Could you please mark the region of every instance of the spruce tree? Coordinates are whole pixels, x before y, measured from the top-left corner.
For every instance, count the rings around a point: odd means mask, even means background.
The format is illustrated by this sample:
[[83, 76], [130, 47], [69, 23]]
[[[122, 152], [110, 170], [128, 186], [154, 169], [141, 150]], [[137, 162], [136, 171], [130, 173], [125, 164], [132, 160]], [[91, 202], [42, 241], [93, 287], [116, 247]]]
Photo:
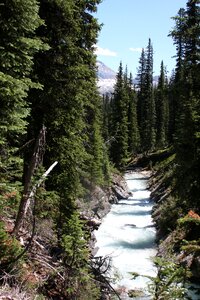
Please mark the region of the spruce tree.
[[168, 130], [169, 110], [167, 94], [167, 81], [165, 69], [163, 61], [162, 60], [161, 65], [160, 74], [158, 82], [158, 85], [155, 91], [156, 105], [156, 117], [157, 115], [156, 122], [156, 144], [159, 149], [161, 149], [165, 147], [168, 143]]
[[[143, 117], [142, 116], [143, 112], [144, 98], [144, 92], [145, 84], [144, 86], [145, 80], [145, 76], [146, 60], [146, 56], [144, 48], [143, 47], [139, 61], [138, 73], [137, 74], [137, 88], [138, 92], [137, 94], [138, 102], [137, 111], [138, 119], [138, 123], [140, 131], [141, 132], [142, 121]], [[141, 136], [142, 138], [142, 133]]]
[[169, 119], [168, 136], [168, 140], [170, 145], [173, 145], [174, 143], [174, 137], [175, 133], [176, 123], [178, 112], [178, 105], [179, 101], [178, 100], [178, 96], [175, 91], [176, 90], [175, 77], [175, 72], [174, 69], [169, 80], [168, 89], [168, 94], [169, 112]]
[[181, 8], [178, 12], [177, 16], [176, 16], [172, 18], [175, 22], [175, 26], [169, 35], [172, 36], [174, 43], [176, 46], [176, 53], [177, 51], [176, 58], [176, 69], [175, 67], [176, 80], [178, 80], [180, 75], [182, 71], [184, 58], [185, 52], [185, 38], [184, 34], [186, 27], [185, 9], [183, 8]]
[[[30, 79], [34, 63], [34, 55], [40, 50], [49, 48], [36, 36], [36, 30], [43, 22], [38, 14], [39, 8], [37, 1], [26, 1], [22, 0], [18, 1], [10, 0], [12, 1], [2, 0], [0, 4], [0, 33], [1, 37], [0, 46], [0, 126], [0, 159], [1, 197], [5, 200], [2, 203], [12, 211], [18, 210], [18, 200], [20, 199], [22, 187], [23, 161], [23, 152], [26, 147], [25, 139], [28, 122], [27, 118], [30, 112], [30, 108], [27, 99], [28, 94], [31, 89], [40, 89], [43, 87], [35, 80]], [[12, 203], [4, 199], [7, 192], [11, 192], [15, 195]]]
[[[199, 104], [199, 75], [200, 71], [199, 66], [199, 22], [200, 14], [199, 1], [188, 1], [186, 11], [185, 9], [184, 32], [182, 32], [184, 41], [184, 57], [182, 71], [176, 86], [178, 85], [179, 89], [179, 116], [177, 116], [177, 129], [175, 133], [175, 146], [177, 154], [176, 159], [177, 157], [177, 188], [180, 198], [189, 199], [186, 203], [188, 205], [192, 205], [199, 211], [197, 206], [198, 200], [196, 196], [199, 192], [200, 187], [198, 183], [199, 173], [199, 151], [200, 147], [199, 140], [199, 117], [200, 113]], [[176, 42], [176, 35], [173, 36]], [[183, 185], [185, 188], [181, 189]]]
[[28, 91], [32, 88], [41, 88], [41, 85], [31, 80], [30, 75], [34, 63], [33, 59], [35, 54], [44, 47], [40, 39], [35, 36], [36, 29], [43, 23], [38, 14], [39, 7], [37, 0], [22, 0], [18, 1], [10, 0], [2, 0], [0, 6], [0, 34], [1, 38], [0, 43], [0, 91], [1, 95], [0, 100], [0, 117], [1, 121], [0, 128], [0, 154], [1, 152], [0, 162], [1, 168], [5, 170], [3, 173], [9, 175], [13, 181], [12, 176], [17, 176], [16, 179], [20, 180], [22, 169], [21, 161], [18, 150], [20, 146], [24, 143], [24, 136], [26, 132], [27, 122], [27, 117], [29, 114], [29, 106], [27, 102], [27, 97]]
[[129, 98], [128, 109], [128, 137], [129, 143], [128, 141], [129, 147], [129, 153], [132, 154], [132, 155], [137, 153], [139, 149], [140, 145], [140, 140], [138, 124], [137, 107], [137, 96], [133, 86], [133, 82], [132, 75], [130, 72], [130, 76], [128, 80], [127, 86]]
[[173, 41], [176, 46], [176, 65], [173, 76], [170, 81], [170, 92], [169, 97], [170, 105], [169, 109], [170, 111], [169, 115], [170, 119], [169, 139], [173, 142], [177, 132], [178, 128], [180, 128], [179, 123], [180, 116], [183, 110], [183, 103], [182, 96], [184, 93], [184, 70], [185, 48], [185, 41], [186, 19], [186, 13], [184, 8], [181, 8], [178, 12], [177, 16], [172, 18], [175, 23], [175, 27], [171, 30], [169, 35], [173, 38]]
[[[68, 272], [66, 279], [66, 287], [69, 292], [67, 296], [71, 299], [76, 291], [73, 290], [74, 282], [80, 287], [83, 282], [81, 272], [88, 273], [87, 262], [88, 258], [87, 245], [77, 209], [76, 200], [83, 195], [82, 178], [86, 178], [102, 184], [103, 179], [104, 163], [103, 143], [101, 132], [100, 98], [97, 92], [96, 79], [96, 60], [94, 52], [94, 46], [100, 27], [93, 15], [97, 8], [98, 0], [67, 1], [61, 0], [40, 0], [40, 16], [45, 22], [45, 26], [41, 26], [36, 33], [51, 46], [48, 52], [38, 54], [35, 58], [36, 62], [33, 77], [38, 78], [44, 87], [42, 91], [34, 91], [28, 96], [31, 104], [31, 114], [28, 131], [28, 139], [35, 137], [40, 127], [45, 124], [47, 132], [46, 152], [44, 156], [44, 167], [48, 166], [57, 159], [58, 165], [46, 184], [46, 189], [55, 191], [59, 200], [55, 205], [58, 212], [55, 217], [57, 235], [59, 244], [63, 250], [63, 262]], [[29, 165], [30, 157], [29, 153], [25, 159], [25, 163]]]
[[111, 158], [114, 163], [118, 168], [122, 168], [126, 165], [126, 161], [128, 157], [128, 102], [129, 100], [127, 90], [125, 86], [125, 80], [126, 80], [124, 76], [122, 62], [120, 64], [117, 76], [117, 80], [114, 88], [114, 92], [112, 106], [113, 104], [112, 113], [112, 124], [113, 140], [111, 146]]
[[156, 124], [155, 105], [155, 101], [153, 91], [153, 48], [150, 38], [145, 52], [143, 49], [140, 61], [140, 66], [138, 75], [139, 81], [138, 104], [139, 123], [140, 129], [141, 143], [141, 147], [142, 151], [149, 151], [154, 149], [155, 145], [156, 134], [155, 129]]
[[102, 124], [103, 130], [102, 128], [103, 133], [103, 137], [105, 142], [107, 143], [109, 142], [110, 134], [110, 129], [111, 111], [111, 96], [110, 98], [109, 94], [105, 94], [107, 95], [103, 95], [102, 100]]

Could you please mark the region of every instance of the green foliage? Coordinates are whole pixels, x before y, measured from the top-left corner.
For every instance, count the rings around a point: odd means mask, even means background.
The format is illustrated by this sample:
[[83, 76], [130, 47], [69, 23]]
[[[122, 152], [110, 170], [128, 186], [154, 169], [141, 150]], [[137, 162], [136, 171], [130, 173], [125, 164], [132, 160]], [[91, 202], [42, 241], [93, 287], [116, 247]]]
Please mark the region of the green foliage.
[[66, 284], [66, 291], [69, 298], [75, 295], [77, 299], [84, 300], [86, 296], [88, 299], [98, 299], [99, 295], [99, 290], [93, 282], [93, 277], [89, 268], [88, 264], [89, 256], [89, 252], [87, 244], [88, 239], [86, 234], [83, 230], [83, 223], [79, 219], [79, 215], [75, 212], [68, 220], [67, 218], [64, 227], [64, 233], [62, 237], [61, 245], [64, 252], [63, 255], [63, 262], [68, 272], [65, 274]]
[[42, 187], [41, 187], [37, 189], [36, 198], [36, 205], [35, 212], [36, 214], [40, 219], [51, 218], [55, 221], [57, 217], [58, 213], [58, 207], [59, 199], [60, 199], [58, 195], [55, 191], [48, 191]]
[[111, 158], [113, 162], [117, 168], [123, 168], [125, 165], [125, 161], [128, 156], [128, 97], [125, 85], [124, 78], [122, 62], [121, 61], [118, 72], [116, 84], [114, 90], [114, 94], [112, 102], [112, 122], [111, 135], [113, 138], [111, 145], [110, 154], [111, 152]]
[[168, 145], [168, 133], [169, 123], [168, 125], [169, 117], [169, 106], [167, 96], [167, 80], [166, 71], [164, 67], [163, 60], [161, 63], [161, 67], [159, 80], [158, 85], [155, 90], [156, 110], [156, 142], [157, 148], [162, 149]]
[[132, 75], [131, 73], [129, 79], [127, 78], [128, 83], [127, 84], [127, 91], [129, 96], [128, 111], [128, 145], [129, 145], [128, 149], [130, 154], [133, 155], [137, 153], [140, 147], [140, 137], [138, 124], [137, 105], [137, 96], [135, 91], [133, 87], [133, 82]]
[[175, 263], [176, 262], [171, 261], [167, 261], [163, 259], [160, 257], [156, 257], [154, 262], [158, 270], [158, 272], [157, 277], [153, 280], [153, 284], [150, 284], [150, 290], [154, 298], [152, 299], [157, 300], [168, 300], [175, 299], [179, 300], [184, 299], [189, 299], [187, 296], [186, 291], [187, 291], [186, 287], [186, 283], [189, 277], [190, 277], [190, 273], [185, 267]]
[[[177, 62], [175, 71], [169, 85], [169, 138], [175, 149], [175, 155], [171, 171], [171, 195], [166, 197], [156, 205], [155, 216], [159, 232], [163, 236], [171, 232], [170, 239], [170, 251], [182, 252], [185, 255], [192, 255], [193, 258], [199, 257], [199, 194], [200, 190], [199, 179], [200, 174], [199, 169], [200, 164], [199, 123], [200, 108], [199, 103], [199, 56], [199, 21], [200, 13], [198, 0], [187, 1], [186, 9], [180, 9], [177, 16], [174, 18], [175, 22], [175, 27], [170, 33], [176, 46], [177, 54]], [[168, 178], [164, 175], [162, 186], [167, 183]], [[163, 165], [163, 172], [165, 172], [165, 162]]]
[[178, 222], [179, 225], [186, 226], [191, 226], [191, 224], [194, 224], [199, 226], [200, 224], [200, 218], [196, 218], [192, 216], [188, 215], [184, 217], [179, 219]]
[[180, 45], [180, 37], [182, 34], [181, 42], [181, 46], [183, 50], [181, 56], [181, 64], [180, 61], [180, 52], [177, 53], [178, 65], [175, 76], [175, 95], [178, 95], [178, 106], [176, 118], [175, 145], [176, 151], [177, 165], [176, 172], [177, 184], [176, 188], [180, 198], [185, 199], [188, 205], [187, 209], [193, 208], [199, 213], [198, 206], [199, 199], [198, 196], [200, 187], [198, 183], [199, 173], [199, 141], [198, 137], [199, 127], [199, 120], [200, 110], [198, 105], [200, 96], [199, 91], [199, 59], [200, 55], [199, 50], [199, 20], [200, 16], [199, 1], [187, 1], [187, 6], [185, 11], [181, 10], [176, 18], [176, 27], [172, 33], [175, 43]]
[[23, 169], [23, 163], [20, 149], [24, 142], [24, 137], [28, 123], [27, 118], [30, 113], [30, 109], [27, 100], [28, 91], [33, 88], [41, 88], [41, 84], [36, 81], [31, 80], [30, 75], [34, 62], [34, 55], [40, 50], [48, 48], [40, 39], [36, 37], [35, 31], [43, 23], [38, 14], [39, 8], [37, 0], [28, 0], [10, 1], [4, 0], [1, 4], [0, 19], [0, 33], [1, 37], [0, 46], [0, 92], [1, 96], [0, 101], [0, 118], [1, 122], [0, 127], [0, 170], [1, 178], [7, 183], [7, 187], [12, 186], [14, 181], [21, 181]]
[[183, 240], [183, 246], [182, 244], [181, 249], [187, 253], [195, 255], [199, 255], [200, 253], [200, 239], [198, 240], [193, 240], [191, 241]]
[[179, 227], [182, 231], [185, 231], [185, 237], [180, 246], [182, 250], [189, 254], [191, 253], [194, 257], [199, 255], [200, 253], [200, 240], [199, 235], [200, 221], [200, 216], [193, 211], [191, 209], [187, 215], [183, 217], [178, 219], [178, 223]]
[[143, 152], [153, 150], [155, 146], [156, 136], [155, 128], [156, 124], [156, 115], [155, 100], [153, 92], [153, 48], [150, 38], [146, 50], [142, 49], [141, 57], [139, 63], [140, 63], [138, 75], [139, 82], [138, 101], [138, 119], [140, 131], [141, 141], [141, 148]]
[[126, 166], [130, 156], [136, 154], [139, 148], [140, 141], [140, 137], [138, 128], [137, 111], [137, 100], [136, 93], [134, 89], [132, 79], [132, 74], [128, 79], [127, 68], [124, 73], [122, 63], [120, 63], [119, 70], [117, 76], [117, 80], [115, 85], [113, 97], [110, 99], [106, 97], [107, 103], [106, 107], [107, 111], [103, 113], [107, 113], [106, 117], [109, 118], [108, 125], [109, 127], [107, 131], [108, 141], [110, 145], [110, 155], [111, 159], [115, 166], [119, 169], [124, 169]]
[[[127, 68], [124, 73], [121, 62], [113, 97], [104, 99], [102, 117], [101, 112], [102, 103], [96, 85], [96, 60], [94, 49], [100, 27], [94, 15], [100, 0], [65, 1], [61, 0], [2, 0], [0, 15], [0, 108], [0, 174], [1, 178], [0, 193], [0, 207], [4, 215], [14, 214], [20, 199], [22, 187], [26, 179], [34, 147], [34, 140], [44, 124], [47, 128], [46, 151], [43, 158], [44, 169], [56, 160], [60, 161], [44, 187], [37, 190], [36, 201], [36, 215], [37, 219], [54, 218], [58, 240], [63, 250], [63, 263], [66, 273], [66, 279], [63, 288], [68, 298], [85, 299], [98, 299], [98, 291], [92, 283], [92, 277], [87, 263], [89, 256], [86, 234], [79, 219], [75, 201], [83, 194], [82, 177], [101, 185], [109, 184], [111, 166], [108, 157], [109, 153], [114, 166], [120, 169], [125, 169], [130, 156], [141, 150], [146, 152], [151, 151], [156, 147], [160, 149], [168, 145], [168, 140], [175, 145], [176, 154], [169, 157], [161, 164], [164, 174], [165, 187], [176, 189], [175, 193], [159, 204], [157, 222], [162, 233], [167, 234], [177, 226], [193, 234], [190, 241], [186, 238], [185, 244], [181, 245], [184, 251], [199, 253], [199, 237], [197, 231], [200, 219], [186, 216], [180, 219], [177, 223], [177, 219], [192, 208], [199, 214], [200, 141], [199, 68], [199, 0], [187, 1], [187, 8], [180, 10], [178, 16], [174, 18], [176, 24], [171, 34], [177, 49], [177, 63], [175, 73], [168, 88], [163, 62], [161, 66], [161, 72], [158, 87], [153, 90], [153, 47], [150, 39], [146, 49], [142, 51], [138, 75], [139, 81], [137, 92], [133, 89], [132, 76], [128, 79]], [[183, 274], [183, 270], [177, 265], [157, 262], [159, 269], [159, 279], [155, 279], [157, 299], [181, 299], [181, 290], [176, 283]], [[20, 253], [20, 246], [5, 230], [0, 222], [0, 261], [6, 263]], [[171, 171], [174, 167], [176, 161], [176, 172]]]
[[168, 300], [175, 299], [180, 300], [191, 299], [187, 295], [187, 289], [186, 284], [191, 275], [187, 268], [178, 264], [174, 262], [174, 259], [166, 260], [160, 257], [154, 258], [154, 263], [157, 269], [157, 276], [155, 277], [150, 276], [146, 275], [142, 275], [135, 272], [130, 272], [134, 279], [140, 276], [144, 277], [150, 280], [148, 286], [148, 290], [151, 295], [153, 300]]
[[[156, 221], [159, 227], [159, 232], [161, 236], [165, 236], [165, 235], [170, 233], [172, 230], [176, 228], [177, 220], [181, 215], [182, 214], [182, 210], [181, 207], [178, 207], [178, 199], [175, 198], [171, 196], [170, 196], [162, 202], [156, 210], [156, 215], [158, 215]], [[157, 217], [155, 216], [154, 216], [155, 218]], [[170, 215], [169, 213], [170, 211]]]
[[22, 190], [21, 182], [15, 182], [13, 185], [12, 183], [8, 184], [6, 179], [6, 181], [4, 183], [3, 180], [1, 184], [0, 185], [0, 209], [5, 215], [9, 216], [14, 214], [15, 213], [19, 203], [21, 196], [21, 188]]
[[88, 260], [89, 253], [87, 248], [86, 246], [86, 242], [83, 230], [82, 229], [82, 225], [80, 220], [78, 214], [74, 213], [66, 222], [66, 224], [64, 224], [64, 233], [62, 236], [62, 241], [61, 243], [64, 250], [65, 254], [64, 262], [69, 266], [72, 268], [75, 267], [82, 267], [82, 264]]
[[19, 243], [15, 238], [10, 236], [5, 230], [3, 222], [0, 222], [0, 264], [2, 269], [11, 270], [13, 266], [13, 263], [16, 264], [15, 259], [21, 252], [22, 251], [21, 247]]

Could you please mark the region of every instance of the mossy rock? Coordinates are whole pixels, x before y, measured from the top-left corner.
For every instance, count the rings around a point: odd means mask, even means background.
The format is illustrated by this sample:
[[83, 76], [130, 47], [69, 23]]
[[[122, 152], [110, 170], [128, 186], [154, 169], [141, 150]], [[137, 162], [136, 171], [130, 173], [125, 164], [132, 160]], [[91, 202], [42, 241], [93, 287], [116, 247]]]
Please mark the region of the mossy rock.
[[132, 289], [134, 290], [129, 290], [128, 295], [130, 298], [143, 297], [145, 295], [143, 291], [139, 289]]

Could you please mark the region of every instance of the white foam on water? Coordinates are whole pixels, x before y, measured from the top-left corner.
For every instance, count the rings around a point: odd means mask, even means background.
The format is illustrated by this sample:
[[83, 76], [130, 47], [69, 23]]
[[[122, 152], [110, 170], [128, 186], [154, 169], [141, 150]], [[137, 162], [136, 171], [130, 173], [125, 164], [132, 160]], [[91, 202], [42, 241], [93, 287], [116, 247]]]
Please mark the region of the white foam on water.
[[[119, 201], [119, 203], [112, 206], [111, 210], [103, 220], [101, 226], [95, 234], [97, 239], [96, 245], [99, 249], [96, 256], [108, 256], [112, 257], [113, 275], [116, 271], [119, 277], [114, 286], [117, 287], [121, 286], [127, 289], [145, 289], [147, 285], [147, 278], [141, 276], [134, 280], [132, 278], [131, 272], [136, 272], [143, 275], [155, 276], [155, 269], [151, 258], [156, 255], [155, 242], [155, 229], [153, 225], [151, 216], [152, 204], [150, 201], [150, 193], [147, 189], [147, 178], [141, 173], [136, 172], [134, 173], [127, 173], [125, 177], [127, 181], [128, 187], [132, 194], [128, 199]], [[124, 299], [130, 299], [126, 295]]]

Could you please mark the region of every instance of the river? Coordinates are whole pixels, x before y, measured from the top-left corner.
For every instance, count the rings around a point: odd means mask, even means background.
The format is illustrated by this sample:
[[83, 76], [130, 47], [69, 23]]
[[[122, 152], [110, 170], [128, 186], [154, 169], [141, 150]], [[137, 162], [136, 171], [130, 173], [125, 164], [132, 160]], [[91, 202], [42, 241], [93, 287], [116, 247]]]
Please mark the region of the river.
[[[102, 221], [101, 225], [95, 233], [97, 241], [96, 245], [99, 249], [96, 256], [110, 256], [112, 259], [112, 275], [116, 274], [116, 281], [112, 286], [117, 290], [122, 290], [120, 297], [124, 300], [132, 299], [128, 295], [128, 290], [141, 289], [146, 290], [148, 280], [144, 277], [137, 277], [137, 279], [133, 280], [130, 272], [136, 272], [140, 274], [154, 276], [156, 271], [154, 268], [151, 258], [156, 255], [155, 236], [155, 229], [152, 222], [151, 213], [153, 204], [150, 200], [150, 192], [148, 189], [149, 172], [127, 172], [125, 176], [131, 195], [127, 200], [120, 200], [118, 204], [113, 204], [110, 211]], [[141, 296], [133, 299], [151, 299], [147, 296]]]

